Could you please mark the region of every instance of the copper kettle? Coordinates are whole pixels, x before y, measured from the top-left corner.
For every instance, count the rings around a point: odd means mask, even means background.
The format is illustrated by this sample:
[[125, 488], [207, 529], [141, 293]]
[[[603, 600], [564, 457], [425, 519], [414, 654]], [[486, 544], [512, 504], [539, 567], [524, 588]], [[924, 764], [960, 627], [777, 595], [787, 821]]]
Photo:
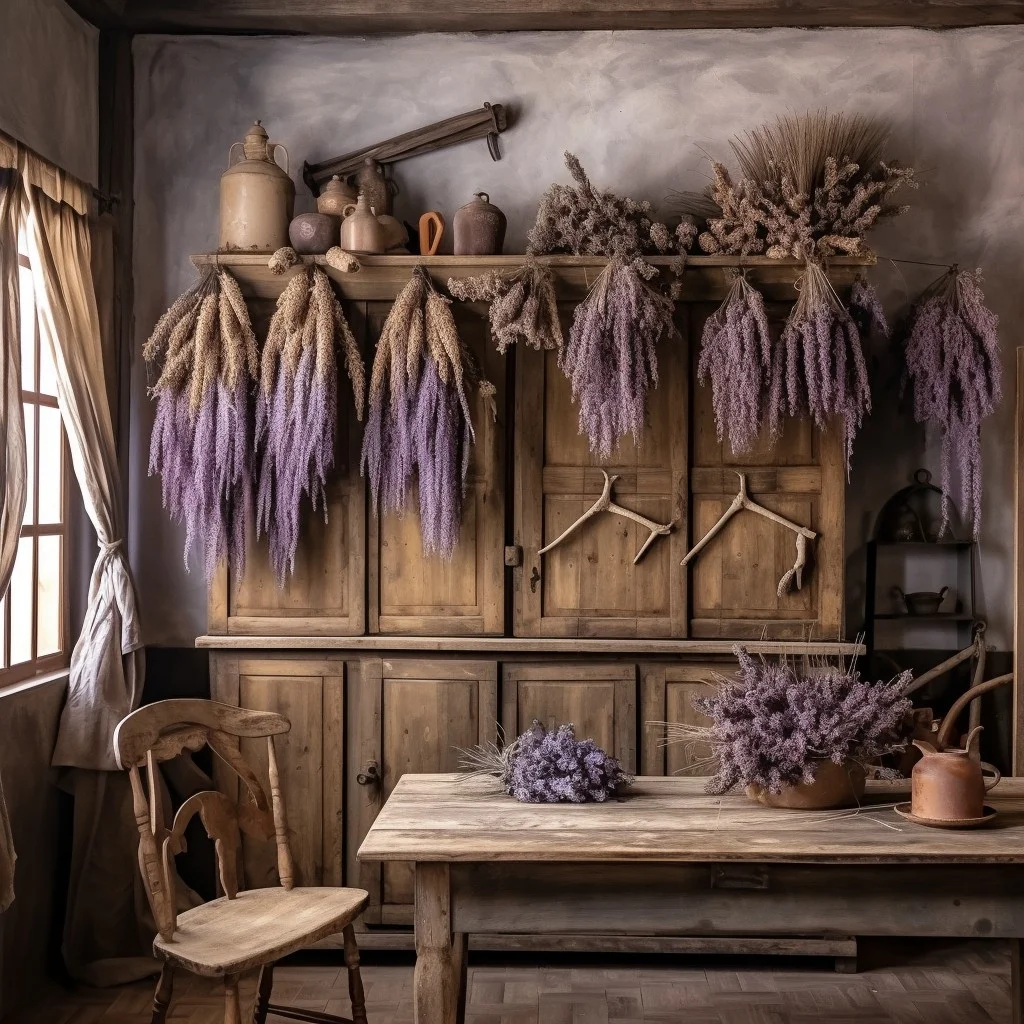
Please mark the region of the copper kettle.
[[[964, 748], [947, 748], [941, 751], [928, 741], [917, 739], [912, 743], [923, 755], [914, 767], [912, 773], [911, 811], [916, 817], [938, 821], [975, 821], [983, 817], [985, 810], [985, 795], [1000, 781], [1001, 773], [993, 765], [973, 759], [970, 753], [970, 747], [983, 729], [979, 725], [969, 732]], [[987, 782], [984, 775], [986, 771], [992, 775]]]

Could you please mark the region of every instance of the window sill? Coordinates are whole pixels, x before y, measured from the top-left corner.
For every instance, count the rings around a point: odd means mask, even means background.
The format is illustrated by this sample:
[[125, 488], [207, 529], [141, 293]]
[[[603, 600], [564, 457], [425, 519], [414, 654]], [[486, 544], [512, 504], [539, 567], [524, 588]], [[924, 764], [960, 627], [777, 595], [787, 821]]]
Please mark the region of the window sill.
[[30, 677], [26, 679], [6, 684], [0, 684], [0, 702], [5, 698], [63, 681], [68, 681], [70, 668], [65, 667], [60, 669]]

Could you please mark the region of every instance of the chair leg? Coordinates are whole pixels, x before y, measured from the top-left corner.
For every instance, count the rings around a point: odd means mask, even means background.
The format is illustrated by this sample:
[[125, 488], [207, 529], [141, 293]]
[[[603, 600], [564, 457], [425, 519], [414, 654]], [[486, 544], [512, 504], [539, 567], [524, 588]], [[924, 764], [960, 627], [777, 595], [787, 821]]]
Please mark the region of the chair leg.
[[173, 984], [173, 968], [169, 962], [163, 963], [154, 994], [153, 1009], [151, 1020], [151, 1024], [164, 1024], [170, 1006]]
[[224, 979], [225, 1003], [224, 1024], [242, 1024], [241, 1011], [239, 998], [238, 975], [227, 975]]
[[343, 928], [344, 948], [344, 957], [348, 972], [348, 978], [353, 1024], [367, 1024], [367, 1020], [365, 1008], [365, 996], [360, 971], [360, 954], [354, 930], [351, 924]]
[[253, 1007], [252, 1020], [253, 1024], [265, 1024], [267, 1018], [273, 983], [273, 976], [274, 964], [270, 963], [262, 966], [260, 970], [255, 1001]]

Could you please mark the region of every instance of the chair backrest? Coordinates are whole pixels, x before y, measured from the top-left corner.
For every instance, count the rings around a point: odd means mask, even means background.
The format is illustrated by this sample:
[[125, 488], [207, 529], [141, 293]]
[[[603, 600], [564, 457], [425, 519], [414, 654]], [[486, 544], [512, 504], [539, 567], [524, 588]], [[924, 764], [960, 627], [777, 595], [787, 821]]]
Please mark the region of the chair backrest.
[[[184, 849], [184, 831], [190, 820], [198, 813], [210, 838], [214, 840], [221, 888], [230, 900], [238, 893], [237, 870], [241, 833], [276, 842], [279, 879], [285, 890], [294, 887], [294, 871], [273, 737], [290, 731], [288, 720], [274, 713], [248, 710], [199, 699], [171, 699], [147, 705], [125, 717], [115, 729], [113, 744], [118, 765], [129, 772], [133, 797], [133, 807], [140, 835], [139, 864], [159, 932], [168, 941], [176, 928], [176, 904], [173, 857]], [[238, 805], [220, 791], [207, 790], [193, 794], [179, 808], [169, 829], [167, 825], [167, 808], [156, 765], [186, 751], [196, 751], [207, 745], [239, 778], [243, 795]], [[240, 738], [265, 738], [267, 742], [270, 799], [253, 769], [240, 754]], [[146, 770], [148, 785], [143, 782], [142, 769]]]

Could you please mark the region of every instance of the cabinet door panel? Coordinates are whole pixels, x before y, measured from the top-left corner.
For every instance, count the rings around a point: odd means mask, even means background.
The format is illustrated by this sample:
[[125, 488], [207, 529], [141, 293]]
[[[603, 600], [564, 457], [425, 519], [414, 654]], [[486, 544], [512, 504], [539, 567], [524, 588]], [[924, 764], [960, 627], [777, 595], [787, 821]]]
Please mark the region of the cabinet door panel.
[[[339, 658], [279, 658], [269, 655], [256, 658], [215, 658], [211, 691], [214, 699], [245, 708], [272, 711], [290, 720], [291, 731], [275, 738], [283, 797], [298, 885], [342, 885], [342, 805], [343, 783], [342, 755], [344, 664]], [[242, 861], [246, 888], [278, 885], [275, 843], [242, 836]], [[241, 751], [266, 786], [268, 777], [268, 754], [265, 740], [241, 740]], [[238, 791], [236, 777], [215, 758], [217, 786], [235, 797]]]
[[735, 662], [730, 663], [660, 664], [644, 666], [641, 671], [642, 743], [641, 757], [642, 773], [652, 775], [708, 776], [714, 774], [714, 765], [709, 763], [712, 752], [710, 745], [704, 743], [680, 742], [664, 743], [665, 731], [663, 722], [702, 726], [709, 724], [709, 719], [698, 712], [691, 703], [694, 697], [710, 695], [717, 674], [729, 676], [735, 669]]
[[[462, 339], [478, 361], [487, 379], [496, 386], [496, 420], [489, 402], [474, 392], [470, 397], [476, 441], [471, 455], [458, 545], [450, 561], [423, 552], [415, 495], [404, 515], [389, 514], [378, 520], [371, 512], [369, 536], [370, 632], [379, 633], [442, 635], [502, 634], [504, 627], [505, 445], [504, 436], [505, 368], [492, 343], [484, 309], [458, 304], [454, 310]], [[378, 337], [390, 306], [371, 303], [369, 319], [371, 337]]]
[[547, 665], [507, 665], [503, 667], [502, 700], [502, 726], [506, 739], [510, 741], [527, 729], [535, 718], [548, 729], [572, 722], [579, 739], [590, 739], [621, 761], [628, 771], [635, 770], [636, 738], [636, 674], [634, 665], [556, 664]]

